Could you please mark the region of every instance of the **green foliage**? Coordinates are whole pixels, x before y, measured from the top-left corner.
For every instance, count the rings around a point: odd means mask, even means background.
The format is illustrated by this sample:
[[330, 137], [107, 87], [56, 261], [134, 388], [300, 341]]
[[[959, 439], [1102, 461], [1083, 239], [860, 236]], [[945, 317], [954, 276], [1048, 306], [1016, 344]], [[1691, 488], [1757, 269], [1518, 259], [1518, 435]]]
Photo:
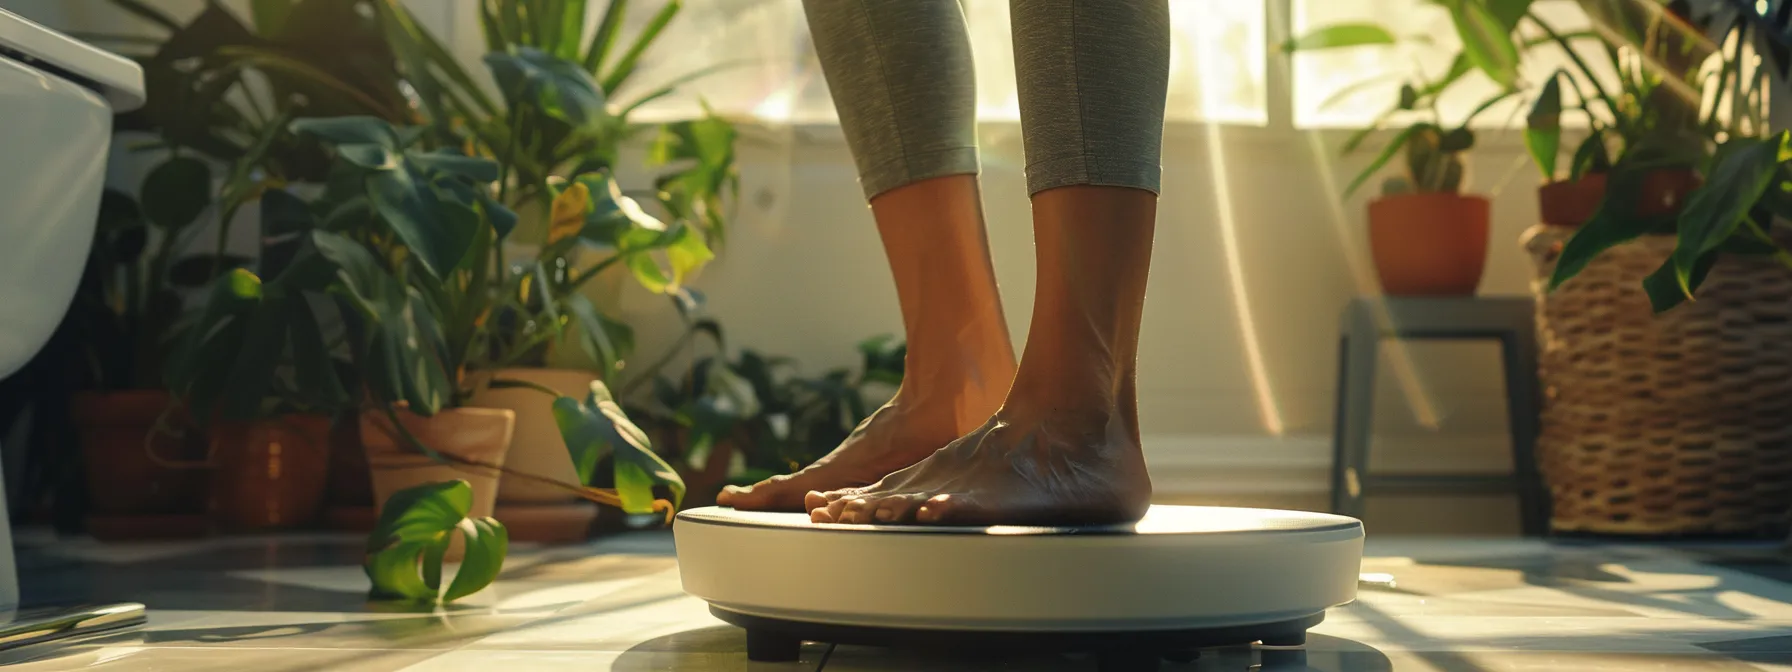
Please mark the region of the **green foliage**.
[[1545, 179], [1552, 179], [1555, 174], [1558, 157], [1560, 151], [1562, 98], [1560, 87], [1562, 75], [1558, 73], [1549, 78], [1537, 96], [1527, 117], [1524, 138], [1526, 147], [1534, 163], [1538, 167]]
[[662, 485], [672, 491], [674, 508], [681, 504], [685, 493], [685, 484], [672, 467], [653, 451], [647, 435], [631, 421], [601, 382], [593, 382], [585, 399], [561, 397], [554, 402], [553, 414], [571, 454], [575, 468], [583, 483], [590, 484], [599, 463], [607, 457], [612, 460], [614, 483], [624, 511], [631, 514], [652, 513], [655, 509], [652, 488]]
[[[663, 450], [689, 481], [713, 471], [730, 483], [748, 484], [774, 474], [793, 472], [830, 452], [849, 436], [901, 383], [906, 346], [889, 335], [868, 339], [858, 345], [862, 363], [857, 372], [842, 367], [810, 378], [797, 375], [791, 360], [744, 349], [731, 359], [719, 324], [698, 317], [691, 322], [686, 337], [709, 337], [717, 353], [697, 358], [685, 373], [676, 377], [656, 376], [650, 402], [632, 412], [666, 430], [659, 435], [671, 441]], [[732, 441], [734, 452], [725, 463], [711, 463], [723, 457], [713, 451], [724, 441]]]
[[[1728, 34], [1708, 43], [1702, 32], [1717, 16], [1666, 18], [1594, 4], [1591, 8], [1621, 35], [1637, 41], [1660, 66], [1644, 73], [1623, 72], [1623, 99], [1605, 102], [1616, 116], [1609, 128], [1624, 141], [1615, 159], [1607, 156], [1604, 146], [1591, 139], [1576, 152], [1571, 175], [1604, 169], [1609, 173], [1607, 193], [1594, 217], [1567, 242], [1551, 283], [1552, 290], [1576, 274], [1601, 252], [1645, 233], [1676, 235], [1676, 247], [1671, 257], [1642, 283], [1655, 311], [1667, 311], [1689, 300], [1724, 255], [1768, 257], [1792, 269], [1792, 256], [1772, 235], [1777, 219], [1791, 213], [1786, 207], [1792, 188], [1792, 155], [1787, 132], [1768, 132], [1763, 110], [1748, 104], [1728, 105], [1729, 120], [1718, 118], [1723, 105], [1713, 105], [1701, 120], [1695, 107], [1703, 97], [1734, 101], [1757, 100], [1766, 80], [1742, 78], [1740, 63], [1754, 23], [1742, 15], [1729, 24]], [[1644, 181], [1658, 171], [1682, 170], [1695, 166], [1702, 179], [1676, 215], [1644, 216], [1638, 212]], [[1721, 54], [1722, 63], [1716, 78], [1700, 78], [1694, 74], [1712, 44], [1736, 45]], [[1696, 95], [1688, 96], [1668, 85], [1669, 76], [1684, 81]], [[1688, 28], [1678, 22], [1690, 18], [1700, 22]], [[1732, 12], [1751, 12], [1750, 7], [1735, 7]], [[1603, 135], [1596, 125], [1594, 140]]]
[[[369, 597], [376, 600], [404, 600], [448, 603], [483, 589], [497, 578], [508, 550], [508, 532], [495, 518], [471, 518], [472, 490], [467, 481], [457, 481], [427, 484], [393, 493], [382, 508], [381, 515], [367, 541], [364, 569], [372, 585]], [[463, 541], [465, 553], [457, 572], [444, 591], [441, 585], [443, 557], [457, 534]]]

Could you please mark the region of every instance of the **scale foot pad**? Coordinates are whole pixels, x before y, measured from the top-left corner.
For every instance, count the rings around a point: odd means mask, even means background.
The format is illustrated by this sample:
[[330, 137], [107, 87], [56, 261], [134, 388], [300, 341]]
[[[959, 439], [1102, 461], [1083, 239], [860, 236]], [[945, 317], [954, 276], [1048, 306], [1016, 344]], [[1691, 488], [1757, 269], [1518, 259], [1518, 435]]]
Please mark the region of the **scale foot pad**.
[[1122, 632], [1010, 631], [951, 631], [853, 626], [750, 616], [711, 605], [710, 610], [720, 620], [746, 629], [748, 660], [764, 662], [785, 662], [798, 660], [803, 641], [884, 647], [981, 651], [1002, 650], [1036, 652], [1094, 652], [1100, 672], [1141, 672], [1156, 669], [1161, 658], [1183, 663], [1195, 658], [1199, 649], [1243, 645], [1261, 641], [1265, 646], [1299, 646], [1304, 644], [1307, 630], [1323, 621], [1324, 613], [1279, 622], [1251, 625], [1175, 630]]

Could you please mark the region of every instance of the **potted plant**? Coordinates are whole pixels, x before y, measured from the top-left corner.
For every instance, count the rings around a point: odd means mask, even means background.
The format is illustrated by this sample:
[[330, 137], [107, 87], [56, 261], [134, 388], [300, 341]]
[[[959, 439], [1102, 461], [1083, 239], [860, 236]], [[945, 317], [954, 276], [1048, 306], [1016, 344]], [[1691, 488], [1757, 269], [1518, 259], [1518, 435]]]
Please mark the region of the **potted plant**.
[[182, 399], [209, 436], [208, 466], [211, 470], [211, 514], [219, 526], [233, 531], [288, 528], [310, 523], [321, 511], [329, 472], [332, 417], [354, 405], [313, 308], [328, 299], [294, 273], [318, 275], [316, 269], [293, 265], [309, 214], [303, 201], [277, 188], [262, 195], [260, 208], [264, 245], [256, 265], [261, 276], [239, 267], [216, 280], [202, 311], [181, 331], [168, 370], [168, 388]]
[[[511, 410], [518, 419], [507, 464], [515, 470], [565, 480], [574, 470], [558, 440], [553, 418], [526, 390], [485, 384], [494, 379], [524, 381], [572, 395], [600, 379], [612, 382], [635, 345], [631, 328], [601, 310], [590, 297], [595, 281], [613, 284], [628, 275], [654, 293], [678, 294], [686, 278], [713, 256], [709, 248], [724, 232], [722, 197], [735, 186], [732, 125], [716, 117], [659, 125], [636, 125], [628, 117], [639, 105], [671, 92], [691, 77], [676, 79], [635, 100], [615, 101], [612, 95], [629, 83], [637, 63], [681, 7], [668, 2], [632, 40], [620, 34], [623, 1], [610, 2], [589, 42], [579, 32], [544, 31], [518, 23], [525, 14], [548, 25], [584, 25], [585, 3], [538, 5], [517, 0], [500, 0], [481, 16], [488, 52], [484, 59], [502, 95], [490, 101], [471, 79], [400, 6], [380, 9], [410, 79], [417, 84], [433, 132], [498, 163], [500, 191], [495, 198], [523, 216], [495, 285], [500, 296], [491, 315], [491, 339], [467, 360], [473, 389], [468, 406]], [[584, 538], [596, 511], [555, 488], [525, 479], [508, 479], [499, 492], [499, 508], [517, 540], [566, 541]], [[611, 176], [623, 145], [645, 131], [655, 132], [647, 163], [657, 171], [650, 190], [623, 191]], [[587, 223], [619, 215], [638, 224], [632, 237], [619, 237], [625, 229], [585, 231]]]
[[[294, 114], [372, 113], [399, 117], [407, 112], [394, 69], [377, 67], [392, 60], [378, 29], [355, 8], [367, 0], [257, 4], [249, 25], [215, 2], [184, 24], [144, 3], [117, 0], [115, 4], [167, 32], [165, 37], [146, 43], [141, 36], [82, 35], [137, 61], [145, 71], [147, 102], [140, 110], [117, 117], [113, 127], [136, 149], [169, 153], [144, 179], [140, 202], [122, 191], [107, 191], [88, 271], [59, 336], [63, 344], [46, 349], [33, 373], [43, 379], [0, 401], [0, 417], [28, 403], [37, 408], [29, 461], [61, 461], [45, 455], [67, 453], [56, 434], [78, 435], [91, 532], [105, 538], [198, 534], [202, 529], [206, 479], [199, 456], [212, 439], [190, 426], [191, 415], [162, 387], [167, 346], [191, 296], [219, 274], [248, 261], [222, 253], [229, 226], [220, 225], [212, 253], [200, 254], [199, 230], [212, 219], [226, 223], [266, 185], [313, 170], [323, 154], [296, 141], [282, 129]], [[66, 397], [71, 422], [58, 417], [43, 399]], [[79, 511], [79, 506], [57, 506], [57, 511]]]
[[[1371, 251], [1384, 292], [1397, 295], [1473, 295], [1485, 266], [1490, 208], [1486, 198], [1460, 193], [1466, 168], [1461, 156], [1475, 145], [1469, 125], [1476, 116], [1511, 96], [1518, 80], [1519, 51], [1510, 33], [1528, 9], [1529, 2], [1470, 0], [1439, 5], [1448, 12], [1464, 46], [1442, 77], [1401, 85], [1396, 103], [1344, 143], [1344, 151], [1349, 154], [1396, 117], [1419, 111], [1425, 120], [1406, 125], [1344, 190], [1348, 197], [1398, 155], [1403, 157], [1403, 175], [1385, 180], [1381, 195], [1368, 205]], [[1400, 39], [1384, 27], [1364, 22], [1323, 26], [1283, 44], [1284, 52], [1324, 50], [1400, 43]], [[1445, 125], [1437, 105], [1439, 96], [1466, 75], [1477, 70], [1502, 87], [1503, 91], [1483, 102], [1454, 127]]]
[[[1687, 78], [1698, 64], [1680, 32], [1644, 7], [1631, 3], [1586, 5], [1601, 30], [1567, 36], [1533, 13], [1526, 15], [1527, 22], [1543, 35], [1529, 46], [1556, 50], [1567, 56], [1573, 68], [1556, 71], [1541, 85], [1526, 120], [1525, 144], [1544, 181], [1538, 192], [1540, 216], [1545, 226], [1578, 227], [1591, 219], [1606, 196], [1609, 175], [1615, 165], [1645, 167], [1639, 192], [1634, 194], [1637, 215], [1652, 217], [1675, 213], [1699, 182], [1694, 167], [1704, 143], [1698, 120], [1698, 103], [1674, 88], [1678, 78]], [[1587, 135], [1571, 154], [1565, 180], [1559, 171], [1563, 112], [1575, 113], [1587, 125]], [[1576, 40], [1599, 39], [1606, 68], [1617, 75], [1616, 88], [1611, 90], [1574, 47]], [[1625, 56], [1624, 45], [1633, 45], [1649, 57], [1650, 66]]]
[[[889, 336], [870, 338], [857, 345], [862, 362], [859, 372], [838, 368], [813, 377], [799, 376], [788, 358], [766, 356], [744, 348], [732, 359], [719, 323], [687, 313], [687, 330], [666, 354], [621, 390], [623, 395], [642, 392], [630, 415], [645, 418], [651, 435], [688, 486], [687, 501], [694, 506], [710, 505], [725, 484], [747, 485], [774, 475], [794, 472], [830, 452], [895, 391], [903, 375], [905, 345]], [[694, 358], [687, 372], [674, 378], [658, 373], [687, 347], [706, 336], [716, 353]]]
[[[1558, 530], [1601, 534], [1784, 537], [1788, 477], [1782, 472], [1785, 423], [1760, 420], [1792, 416], [1792, 391], [1782, 376], [1761, 376], [1761, 363], [1783, 345], [1785, 275], [1792, 259], [1786, 248], [1783, 218], [1792, 214], [1788, 134], [1768, 126], [1763, 102], [1785, 69], [1751, 68], [1742, 47], [1758, 36], [1785, 51], [1784, 14], [1765, 16], [1751, 4], [1717, 3], [1713, 14], [1695, 15], [1673, 2], [1651, 28], [1665, 37], [1658, 48], [1685, 57], [1686, 71], [1665, 74], [1688, 79], [1681, 94], [1720, 100], [1694, 122], [1701, 135], [1689, 153], [1628, 154], [1608, 171], [1606, 195], [1593, 215], [1564, 242], [1538, 249], [1544, 377], [1552, 392], [1545, 405], [1538, 453], [1554, 497], [1553, 526]], [[1694, 165], [1700, 178], [1677, 208], [1649, 212], [1640, 206], [1650, 177], [1667, 160]], [[1709, 25], [1727, 26], [1713, 43], [1703, 39]], [[1709, 57], [1712, 77], [1691, 76]]]

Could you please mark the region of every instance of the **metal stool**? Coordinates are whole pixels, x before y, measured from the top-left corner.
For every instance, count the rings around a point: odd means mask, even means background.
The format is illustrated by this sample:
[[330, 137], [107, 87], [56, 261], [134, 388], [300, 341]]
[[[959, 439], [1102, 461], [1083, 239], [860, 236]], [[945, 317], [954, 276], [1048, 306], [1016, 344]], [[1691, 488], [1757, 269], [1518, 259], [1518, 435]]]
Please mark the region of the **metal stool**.
[[[1455, 494], [1467, 492], [1518, 492], [1522, 530], [1526, 536], [1542, 536], [1546, 531], [1548, 505], [1533, 453], [1539, 424], [1538, 361], [1534, 322], [1534, 302], [1530, 297], [1480, 298], [1359, 297], [1351, 300], [1342, 317], [1332, 480], [1332, 512], [1361, 518], [1365, 495], [1387, 493], [1422, 494]], [[1369, 474], [1369, 451], [1372, 429], [1374, 382], [1381, 339], [1495, 339], [1501, 346], [1515, 472], [1511, 476], [1471, 474], [1380, 475]]]

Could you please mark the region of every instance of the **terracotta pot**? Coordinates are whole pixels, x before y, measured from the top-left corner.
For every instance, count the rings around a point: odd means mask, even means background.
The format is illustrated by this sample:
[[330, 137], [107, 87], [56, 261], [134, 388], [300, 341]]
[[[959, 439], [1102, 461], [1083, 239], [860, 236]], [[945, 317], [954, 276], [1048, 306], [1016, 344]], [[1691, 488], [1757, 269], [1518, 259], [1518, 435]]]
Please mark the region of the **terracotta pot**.
[[[499, 474], [493, 470], [441, 463], [414, 450], [396, 430], [384, 412], [370, 411], [360, 415], [361, 440], [371, 472], [376, 514], [393, 493], [418, 485], [464, 479], [473, 487], [470, 517], [492, 516], [499, 484]], [[508, 410], [461, 407], [442, 411], [427, 418], [402, 409], [396, 412], [405, 429], [421, 442], [438, 452], [493, 466], [503, 466], [510, 445], [514, 424], [514, 414]], [[457, 537], [447, 556], [452, 559], [460, 556], [462, 546]]]
[[[1577, 227], [1592, 219], [1605, 195], [1608, 177], [1604, 174], [1591, 174], [1573, 182], [1555, 182], [1539, 187], [1539, 209], [1543, 223], [1554, 226]], [[1638, 205], [1638, 213], [1642, 215], [1658, 215], [1677, 211], [1684, 203], [1689, 194], [1700, 186], [1701, 181], [1696, 172], [1688, 170], [1662, 170], [1649, 173], [1643, 179], [1641, 201]]]
[[350, 416], [334, 424], [329, 443], [329, 456], [324, 503], [324, 523], [327, 528], [360, 532], [371, 531], [374, 522], [373, 507], [374, 500], [369, 466], [362, 444], [358, 417]]
[[[90, 521], [101, 518], [103, 531], [89, 530], [104, 538], [186, 536], [203, 532], [205, 500], [204, 444], [184, 411], [169, 412], [174, 400], [165, 390], [130, 390], [110, 392], [84, 392], [74, 395], [70, 411], [77, 426], [88, 491]], [[133, 525], [120, 517], [140, 518], [144, 525]]]
[[1417, 193], [1378, 198], [1368, 205], [1371, 251], [1384, 292], [1391, 295], [1421, 295], [1458, 296], [1475, 294], [1485, 265], [1489, 233], [1489, 202], [1483, 197], [1443, 193]]
[[[507, 368], [476, 374], [478, 390], [467, 403], [468, 407], [508, 410], [514, 414], [515, 424], [510, 449], [505, 459], [505, 466], [513, 471], [545, 477], [568, 483], [578, 483], [578, 477], [552, 413], [552, 399], [536, 389], [492, 389], [484, 385], [491, 378], [518, 380], [544, 386], [566, 396], [584, 397], [597, 376], [589, 371], [573, 369], [525, 368]], [[512, 479], [502, 482], [497, 499], [502, 504], [560, 504], [577, 498], [565, 491], [525, 479]]]
[[332, 418], [324, 415], [289, 415], [246, 423], [239, 422], [215, 424], [210, 433], [213, 458], [211, 512], [213, 520], [223, 529], [241, 531], [289, 528], [313, 523], [322, 505], [329, 468]]

